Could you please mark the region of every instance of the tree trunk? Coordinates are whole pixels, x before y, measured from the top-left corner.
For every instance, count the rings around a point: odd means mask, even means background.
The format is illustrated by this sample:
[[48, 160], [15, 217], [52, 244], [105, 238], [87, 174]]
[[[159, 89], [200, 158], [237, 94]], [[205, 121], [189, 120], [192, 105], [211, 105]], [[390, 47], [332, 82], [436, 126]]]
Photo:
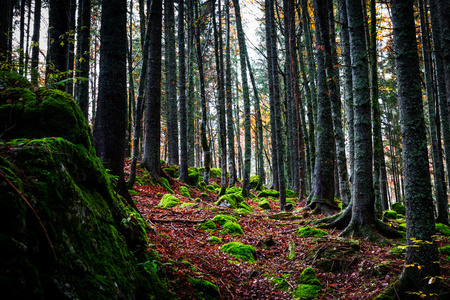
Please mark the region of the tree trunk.
[[[0, 36], [0, 62], [6, 62], [7, 60], [8, 42], [8, 37], [7, 33], [9, 28], [9, 2], [13, 0], [8, 0], [6, 1], [1, 1], [0, 6], [0, 32], [2, 33]], [[35, 2], [40, 1], [38, 0]]]
[[[406, 0], [398, 0], [391, 3], [394, 41], [394, 49], [397, 54], [396, 61], [396, 67], [398, 82], [398, 93], [402, 134], [405, 184], [407, 241], [406, 258], [403, 271], [397, 285], [395, 293], [404, 299], [410, 297], [410, 292], [419, 292], [423, 294], [429, 294], [439, 292], [440, 280], [435, 277], [439, 275], [439, 259], [436, 241], [431, 188], [426, 141], [425, 123], [423, 113], [420, 76], [415, 29], [413, 2]], [[430, 278], [438, 279], [432, 282]]]
[[74, 70], [75, 64], [75, 40], [76, 22], [77, 0], [69, 0], [69, 10], [68, 8], [69, 16], [69, 23], [67, 37], [67, 41], [68, 45], [67, 50], [67, 65], [66, 70], [68, 70], [67, 78], [73, 79], [68, 81], [65, 86], [65, 90], [69, 95], [74, 96], [74, 84], [73, 80], [75, 74]]
[[97, 114], [93, 131], [97, 155], [104, 161], [113, 175], [118, 176], [118, 190], [121, 195], [127, 199], [130, 205], [135, 206], [130, 197], [124, 181], [124, 172], [126, 121], [127, 95], [126, 94], [127, 87], [126, 76], [126, 59], [127, 35], [126, 31], [127, 9], [125, 0], [104, 0], [102, 3], [102, 17], [100, 33], [102, 42], [100, 50], [100, 67]]
[[249, 91], [247, 75], [246, 62], [246, 57], [245, 53], [247, 52], [246, 48], [244, 31], [243, 31], [240, 11], [239, 0], [233, 0], [233, 4], [235, 8], [236, 22], [236, 27], [238, 36], [239, 52], [240, 63], [242, 83], [243, 96], [244, 108], [244, 161], [243, 178], [242, 195], [247, 198], [249, 195], [250, 171], [251, 167], [251, 123], [250, 106]]
[[161, 131], [160, 119], [161, 107], [161, 58], [162, 16], [162, 0], [152, 0], [151, 12], [149, 18], [149, 27], [150, 32], [148, 52], [148, 69], [147, 90], [144, 115], [145, 119], [145, 125], [144, 154], [142, 161], [142, 166], [148, 170], [151, 176], [157, 178], [161, 177], [160, 151]]
[[41, 8], [41, 0], [35, 0], [35, 4], [34, 25], [32, 39], [32, 45], [31, 68], [31, 81], [33, 85], [38, 85], [40, 76], [39, 71], [39, 52], [40, 44], [39, 46], [40, 34], [40, 30]]
[[187, 182], [188, 178], [188, 146], [187, 135], [188, 131], [187, 122], [186, 90], [186, 76], [185, 53], [185, 40], [184, 11], [185, 9], [184, 4], [184, 0], [179, 0], [178, 9], [178, 37], [179, 59], [179, 101], [180, 123], [180, 175], [179, 177], [182, 182]]
[[89, 81], [90, 55], [90, 32], [91, 28], [90, 24], [91, 14], [91, 0], [80, 0], [79, 4], [78, 13], [77, 42], [77, 50], [76, 69], [79, 71], [77, 76], [86, 78], [86, 80], [77, 80], [76, 85], [75, 100], [76, 100], [86, 120], [88, 120], [89, 102]]
[[187, 8], [188, 16], [187, 14], [188, 34], [188, 80], [187, 103], [187, 138], [188, 150], [187, 148], [188, 164], [190, 166], [195, 166], [195, 145], [199, 143], [194, 142], [195, 120], [195, 109], [194, 102], [195, 104], [194, 89], [195, 84], [194, 81], [194, 64], [195, 56], [194, 39], [195, 31], [194, 8], [194, 4], [193, 0], [187, 0]]

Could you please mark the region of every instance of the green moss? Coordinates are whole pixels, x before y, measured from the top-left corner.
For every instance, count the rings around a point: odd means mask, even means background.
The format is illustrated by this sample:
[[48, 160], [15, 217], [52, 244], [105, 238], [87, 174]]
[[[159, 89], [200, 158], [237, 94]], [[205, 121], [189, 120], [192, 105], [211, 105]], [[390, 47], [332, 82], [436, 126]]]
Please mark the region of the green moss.
[[218, 287], [214, 284], [206, 280], [199, 279], [191, 277], [187, 280], [192, 286], [197, 293], [197, 299], [212, 299], [210, 300], [220, 299], [220, 296]]
[[447, 255], [450, 255], [450, 245], [446, 245], [444, 246], [439, 248], [439, 253]]
[[231, 195], [222, 195], [215, 203], [215, 205], [219, 206], [220, 205], [227, 207], [229, 207], [235, 209], [238, 207], [238, 203], [236, 202], [235, 198], [230, 196]]
[[217, 225], [211, 220], [208, 220], [204, 222], [199, 225], [200, 228], [206, 231], [207, 230], [215, 230], [217, 229]]
[[184, 202], [186, 203], [183, 203], [179, 206], [182, 207], [189, 207], [197, 205], [196, 203]]
[[214, 188], [215, 189], [220, 189], [220, 185], [216, 182], [214, 181], [213, 180], [212, 185]]
[[187, 184], [189, 184], [191, 186], [196, 186], [198, 183], [200, 178], [200, 174], [197, 168], [189, 168], [188, 171], [188, 177]]
[[295, 192], [291, 190], [287, 189], [286, 190], [286, 197], [291, 198], [293, 198], [298, 196], [298, 193]]
[[301, 284], [305, 284], [321, 286], [322, 285], [320, 281], [317, 278], [314, 269], [311, 267], [307, 267], [307, 268], [303, 270], [298, 280], [299, 283]]
[[125, 201], [115, 194], [109, 176], [97, 157], [82, 144], [75, 144], [61, 138], [44, 138], [36, 140], [13, 140], [7, 143], [0, 143], [1, 154], [0, 169], [31, 203], [38, 213], [48, 233], [54, 253], [40, 226], [36, 222], [35, 217], [16, 192], [11, 192], [9, 185], [0, 185], [0, 210], [8, 215], [2, 216], [0, 230], [0, 248], [9, 252], [0, 259], [0, 278], [7, 278], [8, 282], [3, 292], [16, 299], [27, 299], [52, 295], [65, 295], [71, 298], [86, 299], [115, 298], [119, 294], [135, 298], [150, 298], [169, 299], [164, 284], [158, 277], [157, 257], [154, 251], [147, 252], [149, 227], [137, 211], [125, 205]]
[[216, 178], [220, 179], [221, 177], [221, 169], [219, 168], [211, 168], [210, 170], [210, 174], [211, 178]]
[[227, 189], [225, 194], [231, 194], [238, 193], [242, 191], [242, 188], [239, 188], [235, 186], [231, 187]]
[[197, 198], [196, 197], [195, 202], [199, 203], [203, 201], [202, 200], [201, 198]]
[[7, 87], [16, 87], [27, 88], [31, 87], [31, 84], [26, 78], [19, 74], [14, 72], [4, 71], [0, 71], [0, 89], [3, 89]]
[[436, 230], [442, 234], [448, 236], [450, 236], [450, 227], [444, 224], [440, 223], [436, 223]]
[[286, 279], [282, 277], [273, 277], [271, 280], [271, 284], [275, 286], [275, 288], [280, 289], [278, 290], [288, 291], [289, 287], [289, 285]]
[[398, 202], [395, 203], [391, 205], [391, 209], [396, 212], [396, 213], [404, 216], [406, 212], [406, 210], [405, 205], [402, 204]]
[[401, 256], [405, 254], [406, 250], [406, 246], [397, 246], [393, 247], [390, 251], [392, 254]]
[[297, 299], [316, 299], [318, 296], [321, 289], [321, 287], [316, 285], [301, 284], [298, 287], [295, 291], [294, 295], [296, 300]]
[[255, 262], [256, 260], [256, 251], [254, 247], [250, 245], [245, 245], [239, 242], [231, 242], [226, 244], [221, 247], [221, 251], [225, 253], [229, 254], [234, 257], [242, 260], [248, 262]]
[[392, 220], [397, 219], [398, 216], [396, 212], [392, 210], [387, 210], [383, 212], [382, 220], [387, 219]]
[[164, 166], [168, 164], [162, 159], [160, 159], [160, 162], [161, 166]]
[[274, 190], [266, 189], [268, 190], [264, 190], [259, 193], [258, 194], [258, 198], [267, 197], [275, 197], [275, 198], [279, 196], [279, 192], [275, 190]]
[[207, 242], [215, 244], [218, 244], [223, 242], [222, 238], [220, 238], [215, 236], [211, 236], [207, 238]]
[[179, 199], [174, 196], [170, 194], [165, 194], [160, 201], [158, 205], [158, 207], [163, 208], [171, 208], [177, 206], [179, 202]]
[[173, 178], [178, 178], [179, 176], [179, 170], [178, 166], [174, 165], [169, 167], [163, 168], [163, 171], [167, 173], [167, 174]]
[[266, 210], [270, 210], [272, 209], [270, 203], [268, 199], [265, 199], [259, 203], [258, 206], [260, 208]]
[[242, 235], [243, 233], [243, 231], [240, 225], [237, 223], [231, 221], [227, 221], [223, 226], [224, 232], [225, 232], [231, 235]]
[[328, 235], [329, 234], [325, 231], [320, 229], [308, 227], [309, 226], [304, 226], [306, 227], [301, 227], [296, 230], [296, 234], [300, 237], [319, 237]]
[[243, 201], [239, 203], [239, 208], [245, 209], [246, 210], [250, 213], [253, 213], [253, 208], [245, 201]]
[[191, 197], [189, 191], [188, 187], [184, 186], [180, 186], [179, 189], [180, 193], [184, 196], [188, 198], [190, 198]]
[[207, 192], [214, 193], [216, 192], [216, 188], [212, 185], [206, 185], [205, 189], [206, 189]]
[[250, 177], [249, 188], [252, 189], [257, 190], [261, 189], [259, 185], [259, 176], [257, 175], [255, 175]]
[[218, 215], [216, 215], [213, 219], [214, 222], [221, 226], [225, 224], [225, 223], [229, 221], [233, 222], [237, 222], [236, 218], [230, 215], [226, 215], [220, 214]]
[[173, 194], [174, 194], [174, 192], [171, 188], [169, 183], [167, 179], [163, 177], [160, 177], [158, 180], [161, 185], [165, 188], [168, 193]]
[[253, 213], [244, 208], [239, 208], [237, 209], [233, 209], [233, 213], [239, 215], [243, 215], [249, 214]]

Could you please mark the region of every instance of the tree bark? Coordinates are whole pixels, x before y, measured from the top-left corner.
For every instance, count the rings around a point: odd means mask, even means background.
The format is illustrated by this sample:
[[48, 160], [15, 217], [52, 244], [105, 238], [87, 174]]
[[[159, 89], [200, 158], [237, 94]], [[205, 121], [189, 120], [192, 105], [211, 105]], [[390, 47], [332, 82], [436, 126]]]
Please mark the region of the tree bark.
[[34, 25], [32, 38], [32, 42], [31, 69], [31, 81], [33, 85], [38, 85], [40, 76], [39, 73], [39, 52], [40, 44], [39, 46], [40, 34], [40, 30], [41, 8], [41, 0], [35, 0], [35, 4]]
[[187, 119], [186, 92], [186, 75], [185, 52], [185, 28], [184, 21], [185, 23], [184, 12], [185, 9], [184, 4], [184, 0], [179, 0], [178, 9], [178, 37], [179, 59], [179, 101], [180, 123], [180, 175], [179, 177], [182, 182], [187, 182], [188, 178], [188, 145], [187, 136], [188, 132]]

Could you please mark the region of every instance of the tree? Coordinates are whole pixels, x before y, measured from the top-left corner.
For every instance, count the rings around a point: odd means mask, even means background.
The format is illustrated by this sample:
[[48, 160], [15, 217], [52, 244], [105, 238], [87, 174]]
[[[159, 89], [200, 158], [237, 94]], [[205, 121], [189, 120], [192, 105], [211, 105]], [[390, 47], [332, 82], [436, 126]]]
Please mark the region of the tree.
[[235, 8], [236, 22], [236, 27], [238, 36], [239, 52], [240, 64], [242, 83], [243, 94], [244, 110], [244, 160], [243, 179], [242, 194], [245, 198], [249, 196], [250, 171], [251, 165], [251, 133], [250, 106], [249, 91], [247, 75], [246, 60], [246, 51], [245, 37], [242, 25], [239, 2], [238, 0], [233, 0], [233, 4]]
[[2, 1], [0, 5], [0, 34], [1, 32], [0, 39], [0, 62], [6, 62], [7, 58], [8, 42], [8, 38], [7, 31], [8, 33], [9, 7], [9, 1]]
[[125, 146], [127, 97], [126, 92], [126, 48], [127, 44], [126, 25], [127, 15], [126, 0], [104, 0], [102, 3], [102, 14], [100, 34], [101, 38], [100, 55], [100, 69], [98, 91], [98, 95], [97, 112], [94, 125], [93, 133], [97, 155], [101, 158], [110, 170], [112, 174], [118, 177], [118, 186], [119, 193], [127, 199], [130, 205], [134, 206], [125, 184], [123, 168], [124, 170]]
[[177, 78], [176, 71], [175, 37], [174, 1], [173, 0], [164, 0], [164, 15], [165, 13], [164, 22], [165, 46], [165, 84], [166, 100], [167, 122], [168, 148], [168, 164], [173, 165], [179, 165], [178, 144], [178, 128], [177, 105], [176, 96], [177, 92], [176, 87], [176, 82]]
[[394, 48], [397, 54], [396, 67], [398, 82], [398, 91], [403, 147], [406, 214], [406, 235], [407, 243], [405, 264], [400, 278], [395, 287], [395, 294], [404, 299], [410, 297], [412, 292], [428, 295], [439, 291], [439, 281], [436, 277], [439, 273], [438, 253], [435, 238], [435, 231], [433, 207], [426, 141], [425, 123], [423, 112], [421, 87], [415, 27], [413, 2], [406, 0], [399, 0], [391, 2], [393, 28]]
[[161, 175], [160, 150], [160, 134], [161, 126], [160, 122], [161, 104], [161, 51], [162, 47], [161, 43], [162, 31], [162, 0], [153, 0], [151, 3], [151, 10], [149, 18], [149, 25], [148, 27], [150, 31], [148, 53], [148, 69], [147, 90], [144, 115], [145, 119], [144, 155], [141, 163], [149, 172], [151, 176], [158, 179]]
[[179, 59], [179, 101], [180, 123], [180, 175], [179, 177], [182, 182], [187, 182], [188, 178], [188, 145], [187, 136], [188, 132], [187, 119], [186, 92], [186, 76], [185, 53], [185, 28], [184, 21], [185, 23], [184, 14], [184, 0], [179, 0], [179, 4], [178, 27], [178, 37]]
[[69, 24], [69, 5], [67, 5], [65, 1], [49, 0], [49, 19], [47, 60], [46, 75], [46, 83], [50, 78], [52, 74], [57, 75], [58, 73], [67, 71], [68, 50], [69, 40], [68, 42]]
[[314, 179], [311, 193], [308, 200], [309, 207], [325, 213], [336, 210], [337, 206], [334, 200], [334, 143], [332, 119], [331, 105], [327, 83], [326, 74], [325, 48], [324, 43], [329, 40], [329, 27], [328, 25], [327, 0], [314, 0], [314, 6], [316, 33], [317, 77], [318, 109], [317, 116], [316, 151], [314, 173]]
[[[90, 57], [90, 33], [91, 25], [90, 27], [91, 4], [91, 0], [80, 0], [79, 2], [77, 36], [78, 34], [77, 44], [77, 50], [76, 69], [80, 72], [76, 75], [86, 78], [89, 78]], [[80, 80], [76, 82], [75, 99], [77, 102], [87, 121], [88, 120], [89, 102], [89, 80]]]
[[31, 82], [35, 85], [37, 85], [39, 81], [39, 48], [40, 30], [41, 8], [41, 0], [35, 0], [35, 7], [34, 22], [32, 40], [31, 47], [32, 45], [31, 66]]

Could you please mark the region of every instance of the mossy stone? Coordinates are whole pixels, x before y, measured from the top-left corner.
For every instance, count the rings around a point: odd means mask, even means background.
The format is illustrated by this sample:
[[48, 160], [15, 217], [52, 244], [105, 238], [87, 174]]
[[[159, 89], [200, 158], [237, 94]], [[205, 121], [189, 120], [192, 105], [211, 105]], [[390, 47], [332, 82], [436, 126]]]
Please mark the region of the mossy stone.
[[174, 196], [170, 194], [165, 194], [161, 199], [158, 205], [158, 207], [163, 208], [171, 208], [177, 206], [179, 202], [179, 199]]
[[305, 226], [297, 229], [296, 232], [297, 236], [302, 237], [319, 237], [328, 235], [329, 234], [325, 231], [317, 228], [307, 227], [309, 226]]
[[184, 186], [180, 186], [179, 189], [179, 190], [181, 194], [182, 195], [188, 198], [190, 198], [191, 197], [189, 191], [188, 187]]
[[238, 193], [242, 191], [242, 188], [239, 188], [235, 186], [228, 188], [227, 189], [225, 193], [226, 194], [231, 194]]
[[447, 255], [450, 255], [450, 245], [446, 245], [439, 248], [439, 253]]
[[286, 192], [286, 197], [289, 198], [293, 198], [297, 196], [299, 194], [289, 189], [286, 189], [285, 194]]
[[197, 168], [189, 168], [188, 171], [188, 177], [187, 184], [189, 184], [191, 186], [195, 186], [198, 184], [200, 176], [200, 174]]
[[245, 215], [253, 213], [244, 208], [239, 208], [237, 209], [233, 209], [233, 213], [239, 215]]
[[216, 223], [211, 220], [208, 220], [204, 222], [199, 225], [200, 228], [206, 231], [207, 230], [216, 230], [217, 228], [217, 227]]
[[270, 210], [272, 209], [270, 203], [268, 199], [264, 199], [264, 200], [260, 202], [257, 206], [262, 209], [266, 210]]
[[225, 223], [229, 221], [233, 222], [237, 222], [236, 218], [233, 216], [229, 215], [219, 214], [220, 215], [216, 215], [213, 219], [214, 222], [221, 226], [225, 224]]
[[231, 208], [236, 209], [238, 204], [234, 198], [229, 195], [222, 195], [215, 203], [215, 205], [219, 206], [221, 205], [226, 207], [230, 207]]
[[268, 190], [264, 190], [259, 193], [258, 194], [258, 198], [267, 197], [275, 197], [275, 198], [279, 196], [279, 192], [275, 190], [267, 189]]
[[239, 208], [245, 209], [246, 210], [250, 213], [253, 213], [253, 208], [245, 201], [243, 201], [239, 203]]
[[184, 202], [186, 203], [183, 203], [179, 206], [182, 207], [189, 207], [197, 205], [196, 203]]
[[211, 236], [207, 238], [207, 242], [215, 244], [218, 244], [223, 242], [222, 238], [220, 238], [215, 236]]
[[221, 169], [219, 168], [211, 168], [210, 171], [210, 177], [212, 178], [216, 178], [220, 179], [221, 177]]
[[165, 188], [168, 193], [174, 194], [174, 192], [171, 188], [169, 182], [166, 178], [162, 177], [161, 177], [159, 178], [158, 179], [159, 183]]
[[207, 192], [214, 193], [216, 192], [216, 188], [212, 185], [206, 185], [205, 189], [206, 189]]
[[440, 223], [436, 223], [436, 230], [442, 234], [448, 236], [450, 236], [450, 227], [444, 224]]
[[383, 212], [383, 214], [382, 219], [386, 219], [393, 220], [397, 219], [398, 216], [396, 212], [392, 210], [387, 210]]
[[197, 198], [196, 197], [195, 202], [199, 203], [203, 201], [202, 200], [201, 198]]
[[174, 165], [169, 167], [163, 168], [163, 171], [167, 173], [167, 174], [173, 178], [178, 178], [179, 176], [179, 170], [178, 166]]
[[391, 204], [391, 210], [395, 211], [396, 213], [404, 216], [406, 212], [406, 208], [405, 205], [402, 204], [398, 202]]
[[243, 233], [243, 231], [240, 225], [237, 223], [231, 221], [227, 221], [223, 226], [224, 232], [225, 232], [231, 235], [242, 235]]
[[250, 245], [245, 245], [239, 242], [231, 242], [226, 244], [221, 247], [221, 251], [225, 253], [229, 254], [234, 257], [242, 260], [248, 262], [255, 262], [256, 260], [256, 251], [254, 247]]
[[259, 184], [259, 176], [257, 175], [255, 175], [250, 177], [249, 188], [252, 189], [256, 190], [260, 189]]
[[199, 279], [191, 277], [187, 280], [192, 286], [197, 293], [197, 299], [209, 299], [213, 300], [220, 299], [219, 289], [218, 289], [217, 285], [214, 284], [206, 280]]
[[306, 267], [302, 272], [298, 280], [299, 283], [301, 284], [305, 284], [321, 286], [322, 285], [320, 281], [318, 280], [316, 276], [315, 271], [312, 267]]
[[296, 299], [305, 299], [303, 300], [310, 299], [316, 299], [318, 296], [321, 289], [321, 287], [316, 285], [302, 284], [297, 287], [297, 288], [294, 293], [295, 300]]

